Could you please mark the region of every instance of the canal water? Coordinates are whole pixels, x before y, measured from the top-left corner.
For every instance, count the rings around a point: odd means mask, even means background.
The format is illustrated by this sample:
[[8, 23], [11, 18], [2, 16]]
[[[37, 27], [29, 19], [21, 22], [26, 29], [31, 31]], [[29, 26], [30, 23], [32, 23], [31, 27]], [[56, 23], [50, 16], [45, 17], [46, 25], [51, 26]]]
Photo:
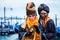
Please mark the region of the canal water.
[[18, 34], [10, 34], [12, 35], [8, 35], [2, 36], [0, 34], [0, 40], [18, 40]]
[[[18, 34], [10, 34], [12, 35], [8, 35], [2, 36], [0, 34], [0, 40], [18, 40]], [[60, 37], [56, 37], [56, 40], [60, 40]]]

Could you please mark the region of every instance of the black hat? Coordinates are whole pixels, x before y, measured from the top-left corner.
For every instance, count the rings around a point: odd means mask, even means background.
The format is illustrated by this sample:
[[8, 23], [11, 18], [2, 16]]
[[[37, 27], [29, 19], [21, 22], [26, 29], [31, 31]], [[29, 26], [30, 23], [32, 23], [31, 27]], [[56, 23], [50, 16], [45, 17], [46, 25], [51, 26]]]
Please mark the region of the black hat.
[[41, 4], [38, 8], [38, 13], [41, 14], [39, 13], [43, 10], [47, 12], [48, 14], [49, 12], [49, 7], [45, 4]]
[[37, 15], [35, 5], [33, 2], [28, 2], [26, 8], [26, 15], [34, 14]]

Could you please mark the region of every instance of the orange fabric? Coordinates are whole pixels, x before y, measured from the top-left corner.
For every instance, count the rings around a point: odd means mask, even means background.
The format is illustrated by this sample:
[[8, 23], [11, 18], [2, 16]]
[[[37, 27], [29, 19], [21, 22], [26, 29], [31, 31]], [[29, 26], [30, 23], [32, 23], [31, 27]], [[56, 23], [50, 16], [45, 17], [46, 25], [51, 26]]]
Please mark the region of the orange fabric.
[[44, 27], [46, 23], [43, 19], [42, 22], [42, 26]]
[[36, 33], [35, 40], [41, 40], [41, 35]]
[[36, 16], [34, 21], [32, 23], [29, 18], [28, 16], [26, 19], [26, 23], [28, 28], [30, 28], [35, 25], [39, 26], [38, 25], [38, 17]]
[[[26, 17], [26, 22], [27, 26], [29, 29], [35, 25], [38, 26], [38, 17], [36, 16], [34, 21], [32, 23], [29, 18], [30, 17]], [[39, 34], [35, 32], [31, 34], [35, 36], [33, 37], [35, 38], [31, 39], [28, 37], [24, 37], [23, 40], [41, 40], [41, 34], [39, 32]]]
[[44, 20], [42, 20], [42, 25], [44, 28], [47, 22], [50, 18], [48, 17]]
[[27, 9], [32, 11], [35, 10], [37, 9], [34, 7], [30, 8], [30, 5], [33, 3], [31, 2], [26, 3], [28, 4]]

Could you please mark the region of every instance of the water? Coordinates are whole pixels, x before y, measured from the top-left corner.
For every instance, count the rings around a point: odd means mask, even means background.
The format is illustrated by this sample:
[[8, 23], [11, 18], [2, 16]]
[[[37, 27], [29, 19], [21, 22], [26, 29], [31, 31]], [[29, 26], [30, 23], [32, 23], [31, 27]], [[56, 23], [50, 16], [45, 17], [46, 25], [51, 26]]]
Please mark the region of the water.
[[[0, 40], [18, 40], [18, 34], [13, 34], [9, 35], [3, 36], [0, 35]], [[54, 40], [60, 40], [60, 37], [56, 37], [56, 39]]]
[[56, 39], [54, 40], [60, 40], [60, 37], [56, 37]]
[[18, 40], [18, 34], [10, 34], [12, 35], [0, 36], [0, 40]]

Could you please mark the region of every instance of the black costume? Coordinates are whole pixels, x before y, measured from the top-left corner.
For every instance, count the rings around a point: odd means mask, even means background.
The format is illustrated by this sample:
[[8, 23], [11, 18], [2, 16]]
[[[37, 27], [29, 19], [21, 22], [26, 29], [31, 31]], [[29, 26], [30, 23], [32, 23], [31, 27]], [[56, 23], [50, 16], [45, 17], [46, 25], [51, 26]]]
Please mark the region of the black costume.
[[43, 39], [48, 40], [54, 40], [56, 36], [56, 31], [54, 21], [52, 19], [48, 20], [45, 26], [45, 28], [43, 27], [40, 21], [40, 18], [39, 20], [39, 27], [41, 31], [42, 39], [43, 40]]

